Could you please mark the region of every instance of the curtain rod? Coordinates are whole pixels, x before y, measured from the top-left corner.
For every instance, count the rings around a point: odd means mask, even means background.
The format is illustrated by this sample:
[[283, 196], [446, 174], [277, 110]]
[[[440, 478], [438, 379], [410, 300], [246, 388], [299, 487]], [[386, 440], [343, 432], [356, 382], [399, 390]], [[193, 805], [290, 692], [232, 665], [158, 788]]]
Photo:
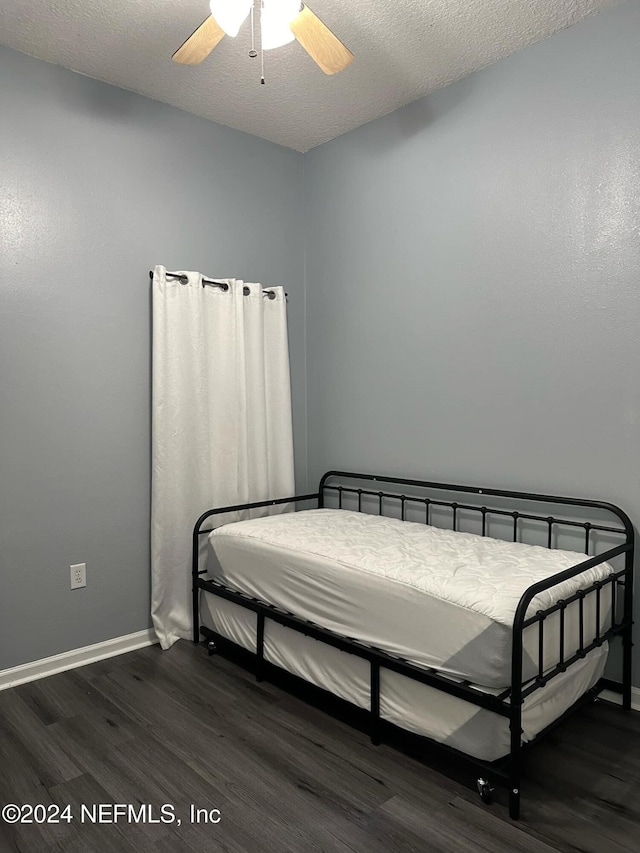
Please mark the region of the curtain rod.
[[[219, 282], [203, 277], [202, 278], [202, 286], [207, 285], [217, 287], [226, 292], [229, 289], [229, 285], [225, 282]], [[168, 278], [178, 279], [182, 284], [188, 284], [188, 279], [187, 275], [175, 273], [167, 272], [164, 274]], [[263, 296], [267, 296], [271, 300], [275, 299], [276, 295], [274, 291], [269, 289], [262, 290]], [[243, 289], [243, 295], [250, 295], [250, 288], [246, 286]], [[150, 279], [153, 280], [154, 271], [150, 270], [149, 275]], [[285, 292], [285, 297], [288, 298], [288, 293]]]

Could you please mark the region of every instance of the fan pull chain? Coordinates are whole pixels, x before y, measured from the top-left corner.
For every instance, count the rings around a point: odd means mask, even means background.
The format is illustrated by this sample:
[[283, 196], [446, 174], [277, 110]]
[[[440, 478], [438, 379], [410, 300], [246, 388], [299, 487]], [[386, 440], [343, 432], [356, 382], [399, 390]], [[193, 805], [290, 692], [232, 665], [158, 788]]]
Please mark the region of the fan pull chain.
[[260, 0], [261, 4], [261, 22], [260, 33], [261, 55], [261, 84], [264, 85], [265, 83], [264, 68], [264, 58], [263, 39], [262, 16], [264, 8], [264, 4], [263, 0]]
[[249, 58], [257, 58], [257, 52], [255, 49], [255, 21], [254, 14], [255, 4], [252, 4], [250, 11], [251, 21], [251, 48], [249, 52]]

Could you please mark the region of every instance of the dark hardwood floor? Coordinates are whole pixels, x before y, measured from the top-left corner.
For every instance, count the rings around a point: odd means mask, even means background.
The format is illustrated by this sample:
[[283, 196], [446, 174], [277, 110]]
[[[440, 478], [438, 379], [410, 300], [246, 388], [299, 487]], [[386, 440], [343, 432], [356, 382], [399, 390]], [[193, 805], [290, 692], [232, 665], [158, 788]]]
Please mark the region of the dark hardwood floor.
[[[521, 822], [510, 822], [505, 804], [483, 805], [475, 793], [388, 746], [373, 747], [366, 735], [268, 682], [257, 683], [250, 672], [219, 656], [208, 658], [204, 648], [180, 641], [167, 653], [151, 647], [0, 693], [0, 803], [71, 807], [72, 823], [9, 826], [0, 821], [0, 852], [124, 853], [128, 851], [262, 853], [329, 851], [333, 853], [464, 853], [468, 851], [519, 853], [640, 851], [640, 715], [603, 702], [587, 706], [530, 753]], [[182, 824], [116, 821], [111, 804], [149, 805], [147, 816], [160, 821], [162, 804], [171, 805]], [[101, 825], [81, 820], [81, 805], [107, 804]], [[190, 822], [190, 804], [214, 817], [219, 809], [220, 823]]]

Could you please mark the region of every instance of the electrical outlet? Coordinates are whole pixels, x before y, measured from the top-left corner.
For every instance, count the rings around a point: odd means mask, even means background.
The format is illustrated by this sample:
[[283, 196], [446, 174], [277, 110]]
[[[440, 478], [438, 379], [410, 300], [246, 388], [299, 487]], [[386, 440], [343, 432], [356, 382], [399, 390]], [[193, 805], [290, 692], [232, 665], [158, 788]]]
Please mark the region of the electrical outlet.
[[71, 590], [79, 588], [86, 587], [86, 563], [80, 563], [82, 564], [70, 565], [70, 580], [71, 582], [70, 586]]

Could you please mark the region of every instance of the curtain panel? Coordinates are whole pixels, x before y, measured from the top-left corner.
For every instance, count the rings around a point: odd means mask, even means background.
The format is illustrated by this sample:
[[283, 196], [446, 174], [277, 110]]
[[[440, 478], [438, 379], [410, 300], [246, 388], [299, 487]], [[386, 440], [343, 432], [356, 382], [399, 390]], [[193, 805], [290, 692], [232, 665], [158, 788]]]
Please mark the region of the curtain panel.
[[169, 648], [178, 638], [192, 638], [190, 554], [192, 529], [199, 515], [210, 508], [293, 495], [294, 480], [290, 382], [285, 290], [281, 287], [269, 288], [270, 298], [260, 284], [231, 279], [214, 279], [228, 288], [203, 283], [202, 273], [179, 270], [180, 279], [169, 276], [163, 266], [155, 267], [152, 286], [152, 494], [151, 529], [152, 615], [155, 631], [163, 648]]

